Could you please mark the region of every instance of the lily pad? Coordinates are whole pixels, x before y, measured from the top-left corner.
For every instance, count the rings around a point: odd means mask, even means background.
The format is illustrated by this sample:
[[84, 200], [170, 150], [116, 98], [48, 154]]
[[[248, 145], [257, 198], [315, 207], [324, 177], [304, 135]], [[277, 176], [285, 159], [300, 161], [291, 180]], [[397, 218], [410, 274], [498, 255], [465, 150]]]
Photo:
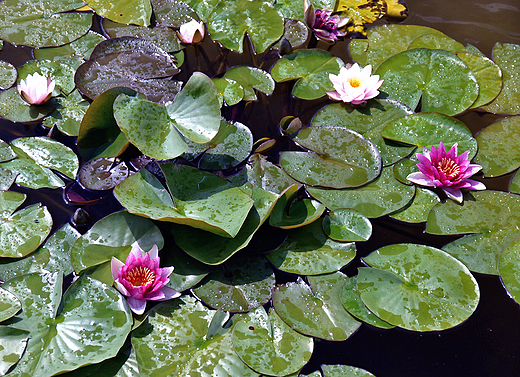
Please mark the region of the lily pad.
[[256, 101], [257, 97], [255, 93], [255, 89], [269, 96], [274, 91], [275, 83], [271, 75], [262, 69], [246, 66], [238, 66], [230, 69], [224, 74], [224, 78], [227, 79], [233, 80], [239, 84], [243, 88], [244, 92], [243, 100], [252, 101]]
[[219, 0], [187, 0], [183, 2], [188, 5], [195, 11], [199, 18], [205, 22], [207, 22], [208, 18], [219, 2]]
[[398, 212], [391, 214], [390, 216], [398, 220], [410, 223], [415, 223], [426, 222], [430, 211], [436, 204], [440, 202], [440, 198], [432, 190], [417, 187], [413, 200], [408, 207], [406, 207]]
[[56, 125], [60, 131], [69, 136], [78, 136], [81, 122], [85, 115], [90, 104], [90, 102], [84, 99], [81, 96], [78, 91], [74, 90], [70, 95], [57, 97], [55, 98], [56, 102], [56, 110], [43, 120], [42, 124], [47, 127], [51, 128]]
[[[231, 328], [236, 319], [232, 319], [227, 323], [228, 316], [222, 312], [208, 309], [192, 297], [184, 296], [178, 299], [158, 304], [151, 309], [144, 323], [132, 332], [132, 343], [135, 349], [140, 373], [143, 377], [154, 376], [175, 376], [200, 375], [228, 377], [240, 376], [247, 377], [258, 377], [259, 375], [242, 362], [233, 349]], [[173, 358], [176, 362], [172, 363]]]
[[364, 369], [356, 367], [343, 365], [321, 365], [324, 375], [324, 377], [376, 377], [371, 373]]
[[[88, 277], [82, 276], [72, 284], [62, 296], [62, 274], [35, 274], [18, 276], [1, 285], [18, 297], [22, 303], [23, 311], [13, 318], [11, 327], [30, 332], [30, 338], [25, 352], [12, 372], [13, 375], [28, 375], [39, 377], [51, 375], [75, 369], [84, 365], [96, 363], [115, 356], [124, 343], [131, 329], [132, 319], [128, 305], [115, 289]], [[70, 344], [65, 348], [63, 344]]]
[[259, 0], [248, 1], [246, 2], [239, 0], [222, 0], [216, 6], [207, 21], [208, 30], [213, 40], [219, 41], [228, 49], [235, 50], [242, 54], [243, 50], [243, 43], [246, 32], [251, 40], [256, 53], [262, 53], [282, 36], [284, 31], [284, 22], [283, 17], [270, 3]]
[[[297, 47], [303, 45], [307, 41], [309, 34], [309, 30], [304, 22], [289, 18], [285, 16], [285, 22], [284, 33], [282, 38], [271, 48], [280, 50], [280, 45], [282, 40], [286, 39], [292, 47]], [[282, 2], [278, 1], [274, 5], [275, 7]], [[293, 3], [298, 3], [298, 1], [293, 1]], [[279, 51], [280, 55], [283, 51]]]
[[298, 152], [288, 151], [280, 153], [280, 164], [289, 175], [296, 180], [311, 186], [338, 188], [347, 188], [360, 186], [376, 179], [381, 170], [381, 158], [377, 147], [357, 133], [341, 127], [323, 126], [303, 128], [294, 138], [295, 142], [311, 152]]
[[[244, 97], [245, 92], [243, 87], [239, 83], [234, 80], [227, 78], [214, 78], [213, 81], [216, 86], [219, 98], [219, 102], [221, 107], [222, 107], [224, 100], [227, 106], [231, 106], [236, 104], [240, 102]], [[255, 97], [256, 100], [256, 94]]]
[[[68, 94], [73, 91], [75, 87], [74, 80], [75, 69], [78, 67], [74, 65], [72, 58], [70, 61], [65, 59], [56, 61], [48, 60], [32, 60], [26, 63], [20, 68], [18, 70], [18, 82], [23, 79], [25, 79], [29, 74], [38, 73], [43, 76], [48, 77], [54, 80], [57, 88], [61, 89], [63, 93]], [[55, 89], [54, 94], [59, 94], [59, 90]]]
[[383, 137], [389, 139], [418, 146], [420, 151], [426, 146], [429, 150], [432, 145], [438, 147], [441, 141], [447, 149], [451, 148], [456, 142], [458, 145], [458, 150], [462, 152], [470, 151], [468, 158], [471, 159], [475, 156], [478, 148], [477, 141], [472, 135], [471, 131], [464, 123], [457, 119], [444, 114], [433, 112], [411, 114], [398, 119], [388, 124], [382, 132]]
[[114, 189], [116, 199], [130, 212], [154, 219], [188, 225], [212, 232], [218, 235], [231, 238], [237, 235], [253, 205], [253, 201], [250, 196], [251, 188], [243, 187], [234, 187], [226, 181], [210, 173], [200, 171], [191, 167], [167, 163], [161, 165], [168, 188], [163, 187], [159, 180], [144, 169], [124, 181]]
[[478, 134], [476, 138], [479, 148], [478, 154], [475, 158], [475, 163], [480, 164], [486, 177], [494, 177], [506, 174], [514, 170], [520, 166], [520, 152], [517, 147], [520, 142], [520, 138], [519, 134], [520, 128], [520, 116], [511, 116], [499, 120], [485, 128]]
[[259, 373], [275, 376], [284, 376], [296, 372], [306, 364], [312, 355], [313, 347], [313, 339], [298, 333], [285, 324], [273, 309], [268, 313], [261, 306], [247, 314], [236, 324], [233, 330], [233, 346], [240, 358], [250, 367]]
[[56, 105], [55, 101], [52, 99], [44, 105], [30, 105], [22, 99], [16, 87], [0, 92], [0, 116], [14, 122], [31, 122], [40, 120], [51, 113], [54, 109]]
[[176, 0], [151, 0], [157, 24], [161, 26], [164, 26], [172, 28], [179, 28], [182, 24], [190, 22], [192, 20], [198, 21], [199, 19], [196, 13], [187, 3]]
[[370, 24], [383, 17], [387, 11], [387, 2], [384, 0], [338, 0], [336, 4], [335, 10], [343, 13], [340, 13], [350, 19], [346, 29], [348, 33], [355, 35], [359, 35], [363, 36], [366, 35], [365, 26], [366, 24]]
[[515, 238], [511, 243], [506, 246], [500, 256], [499, 266], [500, 276], [502, 281], [508, 292], [515, 301], [520, 302], [520, 284], [519, 255], [520, 242], [518, 238]]
[[357, 289], [357, 276], [352, 276], [354, 277], [347, 278], [340, 295], [341, 301], [345, 309], [358, 320], [376, 327], [386, 329], [394, 328], [395, 326], [388, 323], [382, 320], [367, 308], [361, 299], [361, 298]]
[[257, 154], [255, 154], [250, 157], [248, 165], [246, 167], [247, 181], [253, 185], [273, 193], [280, 194], [288, 187], [296, 182], [281, 168], [267, 160], [268, 157]]
[[415, 187], [402, 184], [395, 178], [392, 167], [382, 168], [381, 175], [374, 181], [364, 186], [358, 188], [341, 190], [333, 190], [309, 187], [307, 189], [310, 195], [324, 204], [330, 210], [335, 210], [339, 208], [350, 208], [358, 211], [368, 218], [376, 218], [396, 211], [406, 206], [413, 199], [415, 192]]
[[437, 49], [460, 53], [464, 53], [468, 50], [459, 42], [450, 37], [443, 34], [435, 33], [431, 33], [429, 34], [423, 34], [419, 36], [412, 41], [408, 47], [409, 51], [411, 49], [420, 48]]
[[306, 335], [333, 341], [343, 341], [353, 334], [362, 324], [354, 319], [343, 306], [340, 297], [341, 292], [347, 276], [339, 272], [335, 273], [308, 277], [310, 286], [306, 284], [300, 279], [296, 282], [278, 286], [273, 295], [273, 304], [276, 311], [284, 321], [295, 330]]
[[17, 363], [22, 356], [25, 350], [29, 336], [29, 332], [12, 328], [7, 326], [0, 326], [0, 374], [5, 375], [13, 365]]
[[2, 322], [14, 316], [18, 312], [22, 309], [22, 305], [16, 296], [10, 292], [0, 287], [0, 321]]
[[129, 176], [135, 173], [134, 171], [130, 170], [125, 162], [119, 162], [114, 158], [98, 158], [90, 161], [83, 165], [78, 174], [78, 179], [83, 186], [92, 190], [111, 190]]
[[14, 67], [11, 63], [3, 61], [0, 61], [0, 89], [4, 90], [10, 87], [16, 82], [17, 76], [18, 76], [16, 67]]
[[160, 250], [163, 246], [163, 238], [159, 230], [150, 220], [121, 211], [107, 216], [95, 223], [90, 230], [79, 238], [74, 244], [71, 250], [71, 261], [77, 274], [87, 270], [91, 276], [111, 286], [113, 279], [110, 268], [111, 257], [115, 257], [121, 261], [125, 261], [133, 245], [137, 243], [142, 250], [148, 251], [156, 244]]
[[355, 256], [355, 243], [336, 242], [330, 239], [326, 236], [322, 229], [322, 221], [318, 220], [306, 226], [293, 229], [291, 229], [286, 240], [280, 247], [266, 255], [270, 262], [277, 268], [286, 272], [302, 275], [316, 275], [329, 273], [338, 271], [353, 260]]
[[500, 68], [502, 72], [502, 77], [503, 81], [502, 90], [495, 100], [482, 108], [485, 110], [494, 113], [514, 115], [520, 113], [520, 68], [517, 63], [520, 56], [520, 45], [503, 43], [497, 42], [493, 49], [493, 60]]
[[415, 331], [436, 331], [451, 328], [465, 321], [476, 309], [480, 296], [478, 284], [467, 268], [459, 261], [443, 251], [432, 247], [413, 244], [396, 244], [381, 248], [362, 259], [373, 268], [359, 267], [358, 282], [358, 290], [365, 305], [383, 320], [391, 324]]
[[286, 55], [275, 64], [271, 69], [271, 75], [276, 82], [283, 82], [298, 79], [293, 88], [292, 93], [295, 97], [308, 100], [320, 98], [326, 94], [326, 91], [334, 90], [332, 83], [329, 79], [329, 74], [338, 74], [340, 70], [344, 65], [343, 61], [339, 58], [335, 57], [330, 53], [326, 51], [315, 49], [308, 50], [304, 49]]
[[189, 255], [177, 247], [173, 248], [169, 247], [168, 253], [162, 255], [161, 259], [166, 266], [173, 266], [174, 270], [169, 277], [170, 280], [167, 284], [167, 286], [174, 289], [179, 292], [181, 292], [191, 288], [204, 279], [213, 269], [212, 267], [204, 264]]
[[385, 92], [390, 97], [403, 102], [415, 110], [421, 103], [421, 111], [434, 111], [450, 115], [459, 114], [471, 106], [475, 101], [479, 93], [479, 87], [474, 73], [453, 53], [441, 50], [419, 49], [412, 49], [393, 56], [381, 64], [375, 73], [379, 75], [384, 81], [379, 90]]
[[326, 235], [333, 240], [341, 242], [367, 241], [370, 237], [372, 233], [372, 226], [370, 220], [356, 210], [346, 208], [342, 209], [341, 208], [327, 213], [323, 220], [322, 226]]
[[231, 312], [245, 312], [250, 311], [270, 300], [275, 284], [275, 276], [272, 268], [267, 260], [262, 256], [254, 256], [243, 254], [235, 257], [226, 262], [208, 275], [206, 279], [197, 287], [193, 289], [194, 294], [207, 305], [215, 309]]
[[150, 24], [150, 20], [152, 13], [152, 8], [149, 0], [134, 0], [129, 3], [127, 0], [85, 0], [86, 3], [99, 15], [115, 22], [126, 24], [134, 24], [142, 26], [147, 26]]
[[78, 39], [66, 45], [57, 47], [51, 47], [35, 49], [34, 54], [35, 59], [40, 60], [46, 60], [44, 59], [52, 60], [58, 57], [76, 57], [88, 60], [91, 53], [97, 45], [105, 39], [102, 35], [90, 30], [89, 32]]
[[[280, 11], [286, 19], [298, 20], [305, 23], [304, 12], [304, 0], [277, 0], [274, 5], [276, 9]], [[333, 9], [335, 5], [335, 0], [313, 0], [311, 2], [315, 9]]]

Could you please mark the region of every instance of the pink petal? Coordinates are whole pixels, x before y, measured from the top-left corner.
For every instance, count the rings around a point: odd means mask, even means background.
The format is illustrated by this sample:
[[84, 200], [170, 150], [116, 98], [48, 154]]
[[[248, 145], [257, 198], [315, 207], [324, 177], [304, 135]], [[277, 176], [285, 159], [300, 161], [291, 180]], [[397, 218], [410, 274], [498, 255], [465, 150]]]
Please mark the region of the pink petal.
[[482, 169], [482, 166], [476, 164], [472, 164], [468, 166], [463, 175], [463, 178], [466, 178], [471, 176], [478, 172]]
[[326, 93], [329, 97], [330, 98], [334, 100], [341, 101], [342, 101], [342, 99], [340, 95], [337, 91], [327, 91]]
[[420, 172], [416, 172], [408, 175], [406, 178], [408, 181], [424, 186], [436, 187], [437, 186], [433, 180], [424, 174]]
[[146, 301], [144, 300], [139, 300], [128, 296], [127, 301], [131, 309], [135, 314], [140, 315], [144, 313], [146, 306]]
[[114, 257], [112, 257], [111, 262], [111, 271], [113, 279], [116, 280], [118, 279], [118, 274], [121, 269], [125, 264], [116, 258]]

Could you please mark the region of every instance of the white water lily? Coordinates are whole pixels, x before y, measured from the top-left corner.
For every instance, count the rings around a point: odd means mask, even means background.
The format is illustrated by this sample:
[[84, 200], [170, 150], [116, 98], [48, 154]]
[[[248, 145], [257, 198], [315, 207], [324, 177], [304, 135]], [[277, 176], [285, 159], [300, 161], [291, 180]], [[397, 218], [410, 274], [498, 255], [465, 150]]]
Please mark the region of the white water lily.
[[203, 40], [205, 32], [204, 25], [203, 21], [198, 22], [195, 20], [191, 20], [190, 22], [182, 24], [178, 32], [178, 36], [180, 40], [184, 43], [193, 44], [201, 42]]
[[368, 65], [362, 69], [357, 63], [353, 65], [348, 64], [340, 69], [339, 75], [329, 74], [329, 78], [334, 86], [335, 91], [326, 91], [327, 95], [332, 99], [356, 105], [365, 103], [369, 99], [376, 97], [379, 93], [378, 89], [384, 81], [379, 79], [379, 75], [371, 75], [372, 66]]
[[55, 81], [48, 77], [39, 74], [36, 72], [29, 75], [24, 79], [21, 80], [17, 87], [18, 90], [23, 99], [28, 103], [32, 105], [40, 105], [45, 103], [51, 98], [55, 85]]

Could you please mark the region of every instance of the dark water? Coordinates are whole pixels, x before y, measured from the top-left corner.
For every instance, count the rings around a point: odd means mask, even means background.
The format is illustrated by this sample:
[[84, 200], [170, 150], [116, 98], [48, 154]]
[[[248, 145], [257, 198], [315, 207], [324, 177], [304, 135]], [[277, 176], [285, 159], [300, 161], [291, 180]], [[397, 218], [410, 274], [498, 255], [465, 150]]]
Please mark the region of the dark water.
[[[466, 322], [455, 328], [441, 332], [419, 333], [400, 329], [382, 330], [364, 324], [355, 335], [343, 342], [316, 341], [313, 357], [303, 371], [305, 375], [319, 368], [319, 364], [343, 364], [361, 367], [380, 377], [473, 376], [477, 377], [520, 376], [520, 306], [508, 296], [498, 277], [475, 274], [481, 290], [481, 300], [477, 310]], [[405, 23], [434, 27], [465, 44], [472, 43], [490, 58], [495, 42], [520, 43], [520, 0], [510, 0], [501, 2], [460, 0], [408, 0], [409, 16]], [[291, 84], [278, 85], [272, 97], [259, 95], [259, 102], [238, 105], [236, 110], [222, 110], [227, 119], [240, 121], [251, 128], [255, 139], [277, 135], [279, 121], [286, 115], [300, 116], [304, 123], [309, 123], [312, 117], [329, 100], [301, 101], [290, 96]], [[192, 71], [200, 70], [211, 76], [222, 75], [230, 66], [247, 64], [268, 70], [277, 59], [275, 55], [254, 56], [248, 53], [247, 45], [244, 54], [228, 53], [223, 59], [218, 45], [206, 39], [201, 50], [190, 46], [186, 51], [186, 64], [178, 79], [185, 81]], [[411, 242], [441, 247], [454, 238], [425, 235], [424, 224], [410, 225], [387, 218], [373, 220], [374, 229], [372, 237], [368, 242], [358, 245], [359, 256], [363, 256], [384, 245], [401, 242]], [[56, 226], [70, 220], [74, 211], [81, 206], [65, 202], [63, 190], [32, 190], [21, 188], [12, 188], [28, 194], [27, 204], [41, 201], [50, 207]], [[0, 119], [0, 138], [7, 141], [24, 136], [45, 135], [47, 130], [37, 124], [29, 125], [14, 124]], [[475, 133], [497, 120], [497, 116], [473, 111], [458, 117]], [[5, 45], [0, 58], [20, 67], [26, 60], [32, 59], [31, 50]], [[95, 220], [120, 208], [110, 194], [102, 201], [84, 207]], [[328, 49], [348, 63], [348, 41], [331, 46], [319, 42], [317, 48]], [[489, 189], [507, 190], [510, 176], [484, 180]], [[282, 139], [269, 156], [275, 161], [279, 150], [290, 148], [290, 144]], [[358, 259], [342, 271], [350, 276], [355, 274], [360, 263]], [[58, 140], [73, 147], [73, 139], [58, 135]]]

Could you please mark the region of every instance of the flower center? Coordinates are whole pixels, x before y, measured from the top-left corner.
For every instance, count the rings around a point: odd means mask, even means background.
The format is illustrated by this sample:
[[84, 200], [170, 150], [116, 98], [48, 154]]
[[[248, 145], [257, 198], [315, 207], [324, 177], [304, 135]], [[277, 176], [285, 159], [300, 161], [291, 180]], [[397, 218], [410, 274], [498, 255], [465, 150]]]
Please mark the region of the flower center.
[[349, 77], [347, 80], [351, 87], [356, 88], [362, 86], [362, 80], [358, 77]]
[[146, 267], [141, 266], [135, 268], [128, 272], [126, 279], [132, 286], [137, 287], [141, 286], [145, 286], [154, 282], [155, 278], [155, 273]]
[[460, 168], [458, 164], [453, 160], [450, 158], [442, 158], [440, 162], [438, 163], [437, 168], [437, 169], [445, 174], [447, 178], [452, 179], [458, 176], [460, 172]]

